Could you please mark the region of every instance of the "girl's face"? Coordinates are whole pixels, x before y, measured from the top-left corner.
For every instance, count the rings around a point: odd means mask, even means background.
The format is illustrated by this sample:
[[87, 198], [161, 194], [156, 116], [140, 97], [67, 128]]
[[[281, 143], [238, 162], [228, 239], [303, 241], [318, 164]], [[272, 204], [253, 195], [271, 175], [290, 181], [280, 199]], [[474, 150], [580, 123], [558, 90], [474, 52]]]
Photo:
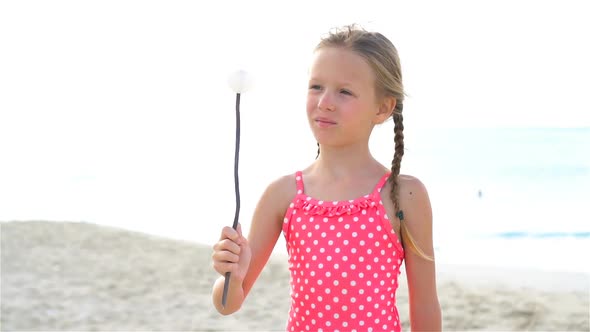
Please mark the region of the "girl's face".
[[307, 101], [307, 114], [309, 123], [316, 140], [321, 144], [339, 146], [361, 142], [368, 142], [369, 136], [375, 124], [384, 121], [379, 118], [380, 106], [376, 97], [375, 86], [375, 76], [370, 66], [362, 57], [351, 51], [340, 48], [325, 48], [318, 50], [315, 54], [310, 73]]

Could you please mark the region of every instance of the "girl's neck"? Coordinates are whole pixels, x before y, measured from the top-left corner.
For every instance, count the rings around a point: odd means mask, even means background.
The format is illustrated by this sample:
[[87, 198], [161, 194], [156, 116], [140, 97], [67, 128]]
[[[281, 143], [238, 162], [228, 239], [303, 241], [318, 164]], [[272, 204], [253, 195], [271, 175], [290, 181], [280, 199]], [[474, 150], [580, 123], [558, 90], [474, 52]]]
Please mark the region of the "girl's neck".
[[355, 176], [375, 172], [379, 172], [383, 170], [383, 166], [376, 161], [371, 154], [367, 143], [360, 145], [350, 145], [338, 147], [330, 146], [320, 146], [320, 154], [313, 166], [313, 173], [317, 172], [329, 177], [336, 178]]

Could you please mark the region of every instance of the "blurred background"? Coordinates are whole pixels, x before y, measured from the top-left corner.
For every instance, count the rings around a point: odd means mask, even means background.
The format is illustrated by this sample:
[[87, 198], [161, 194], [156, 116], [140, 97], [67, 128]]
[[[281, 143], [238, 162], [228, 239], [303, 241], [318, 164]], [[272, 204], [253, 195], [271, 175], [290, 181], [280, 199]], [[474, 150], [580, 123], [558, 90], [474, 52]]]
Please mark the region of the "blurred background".
[[[306, 167], [315, 157], [316, 147], [305, 117], [306, 74], [313, 47], [329, 29], [352, 22], [383, 33], [398, 47], [407, 96], [404, 109], [406, 153], [401, 170], [424, 181], [433, 204], [436, 254], [440, 263], [500, 266], [524, 266], [544, 269], [590, 272], [590, 268], [570, 253], [590, 251], [590, 221], [587, 205], [590, 194], [590, 63], [588, 5], [583, 1], [454, 1], [436, 2], [366, 1], [362, 3], [241, 1], [124, 1], [2, 1], [0, 10], [0, 220], [84, 221], [213, 245], [223, 226], [232, 224], [234, 212], [233, 166], [235, 130], [234, 95], [227, 83], [227, 76], [236, 69], [247, 69], [255, 79], [254, 88], [242, 96], [242, 129], [240, 158], [241, 222], [247, 232], [256, 202], [270, 180]], [[375, 130], [370, 144], [376, 158], [388, 166], [393, 155], [393, 124], [389, 121]], [[275, 252], [286, 253], [282, 239]]]

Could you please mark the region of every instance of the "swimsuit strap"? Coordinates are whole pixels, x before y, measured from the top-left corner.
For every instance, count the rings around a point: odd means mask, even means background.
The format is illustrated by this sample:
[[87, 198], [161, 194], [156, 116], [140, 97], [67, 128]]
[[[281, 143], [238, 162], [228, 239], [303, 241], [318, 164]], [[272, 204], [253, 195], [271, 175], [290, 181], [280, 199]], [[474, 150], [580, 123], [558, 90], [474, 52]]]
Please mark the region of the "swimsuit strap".
[[388, 179], [391, 174], [391, 172], [389, 172], [387, 173], [381, 177], [380, 181], [378, 182], [373, 191], [373, 195], [375, 195], [379, 196], [380, 193], [382, 189], [385, 185]]
[[296, 183], [297, 189], [298, 194], [302, 194], [304, 191], [304, 186], [303, 182], [302, 171], [297, 171], [295, 174]]

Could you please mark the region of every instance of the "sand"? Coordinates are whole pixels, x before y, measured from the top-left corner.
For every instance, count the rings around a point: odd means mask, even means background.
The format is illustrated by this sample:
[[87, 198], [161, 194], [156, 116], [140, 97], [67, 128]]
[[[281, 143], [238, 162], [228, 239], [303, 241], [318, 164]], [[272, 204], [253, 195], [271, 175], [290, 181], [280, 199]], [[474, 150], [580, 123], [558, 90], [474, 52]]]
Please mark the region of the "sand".
[[[217, 276], [210, 265], [212, 249], [208, 246], [162, 238], [124, 230], [84, 223], [31, 221], [31, 222], [1, 222], [1, 307], [0, 330], [5, 331], [233, 331], [283, 331], [288, 308], [288, 272], [284, 257], [274, 255], [240, 311], [231, 316], [220, 316], [213, 307], [210, 296], [211, 288]], [[440, 266], [437, 273], [439, 294], [443, 315], [443, 329], [449, 331], [469, 330], [506, 331], [528, 330], [541, 331], [590, 331], [589, 314], [590, 276], [585, 274], [465, 267]], [[405, 330], [409, 330], [406, 286], [403, 275], [398, 292], [398, 304]]]

